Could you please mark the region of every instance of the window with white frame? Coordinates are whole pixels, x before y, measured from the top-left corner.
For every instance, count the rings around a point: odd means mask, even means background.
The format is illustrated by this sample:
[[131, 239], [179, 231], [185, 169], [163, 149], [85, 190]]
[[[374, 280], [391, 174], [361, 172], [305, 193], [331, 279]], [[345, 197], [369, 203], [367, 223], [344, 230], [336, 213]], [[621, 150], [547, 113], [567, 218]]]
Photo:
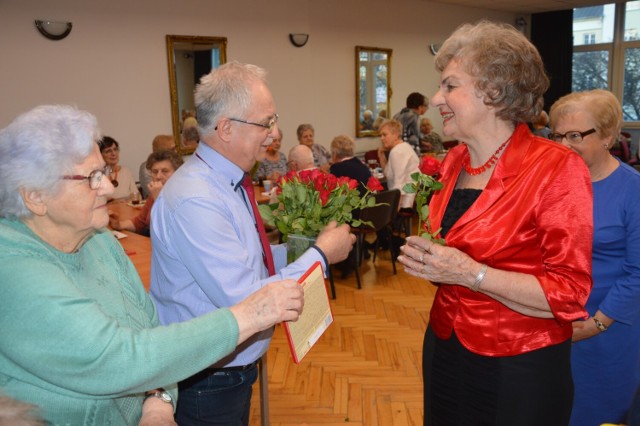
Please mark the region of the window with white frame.
[[572, 91], [581, 91], [599, 88], [611, 90], [621, 100], [625, 122], [640, 122], [640, 1], [629, 1], [574, 9], [573, 24], [573, 41]]

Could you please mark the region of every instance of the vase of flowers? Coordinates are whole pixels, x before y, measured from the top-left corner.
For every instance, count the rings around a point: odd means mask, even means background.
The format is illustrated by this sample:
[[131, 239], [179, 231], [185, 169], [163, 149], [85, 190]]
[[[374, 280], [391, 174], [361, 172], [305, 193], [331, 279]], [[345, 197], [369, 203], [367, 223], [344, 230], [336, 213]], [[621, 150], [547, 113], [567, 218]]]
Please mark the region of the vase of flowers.
[[443, 184], [437, 180], [440, 170], [440, 163], [436, 158], [424, 155], [419, 164], [419, 172], [416, 172], [411, 175], [412, 182], [405, 185], [402, 189], [408, 193], [416, 193], [415, 199], [418, 215], [418, 234], [423, 237], [436, 243], [444, 245], [446, 241], [438, 235], [442, 229], [432, 230], [429, 215], [430, 214], [428, 203], [433, 192], [442, 189]]
[[[367, 224], [353, 217], [354, 210], [375, 206], [375, 200], [368, 195], [383, 188], [374, 176], [368, 181], [366, 193], [362, 196], [358, 190], [359, 182], [347, 177], [340, 177], [315, 169], [297, 172], [291, 171], [277, 181], [276, 186], [277, 202], [267, 205], [260, 205], [259, 210], [265, 225], [277, 228], [281, 232], [283, 242], [287, 242], [294, 235], [315, 239], [322, 229], [333, 220], [341, 224], [348, 223], [355, 227]], [[300, 246], [297, 241], [290, 245]]]

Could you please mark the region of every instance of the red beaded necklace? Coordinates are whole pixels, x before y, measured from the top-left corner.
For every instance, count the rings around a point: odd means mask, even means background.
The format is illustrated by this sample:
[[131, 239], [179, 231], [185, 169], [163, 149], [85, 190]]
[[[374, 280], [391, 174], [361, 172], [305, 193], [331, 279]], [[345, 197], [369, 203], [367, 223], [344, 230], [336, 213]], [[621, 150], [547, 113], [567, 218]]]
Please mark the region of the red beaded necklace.
[[477, 168], [470, 167], [470, 158], [469, 156], [462, 162], [466, 172], [470, 175], [478, 175], [491, 168], [498, 159], [498, 155], [506, 146], [510, 142], [511, 138], [510, 136], [494, 153], [484, 164]]

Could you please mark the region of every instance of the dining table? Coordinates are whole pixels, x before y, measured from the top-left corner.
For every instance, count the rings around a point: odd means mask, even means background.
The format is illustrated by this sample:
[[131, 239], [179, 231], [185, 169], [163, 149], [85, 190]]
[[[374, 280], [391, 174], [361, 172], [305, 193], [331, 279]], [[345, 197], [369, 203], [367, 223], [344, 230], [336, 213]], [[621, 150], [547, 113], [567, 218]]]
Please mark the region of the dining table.
[[[134, 265], [146, 290], [149, 291], [150, 281], [151, 259], [151, 242], [150, 238], [131, 231], [121, 230], [123, 231], [113, 231], [118, 240]], [[132, 219], [139, 214], [144, 204], [133, 205], [129, 200], [118, 200], [109, 203], [107, 207], [110, 213], [117, 213], [120, 220]]]

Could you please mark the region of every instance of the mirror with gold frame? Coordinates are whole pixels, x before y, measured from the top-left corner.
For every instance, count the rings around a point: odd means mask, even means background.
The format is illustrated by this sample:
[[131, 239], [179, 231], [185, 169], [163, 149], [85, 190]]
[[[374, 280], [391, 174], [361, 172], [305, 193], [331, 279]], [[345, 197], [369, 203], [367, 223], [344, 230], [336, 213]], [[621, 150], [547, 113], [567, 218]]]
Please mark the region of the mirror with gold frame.
[[195, 150], [196, 143], [185, 144], [181, 135], [184, 121], [187, 117], [195, 115], [194, 91], [202, 76], [208, 74], [210, 70], [217, 67], [226, 62], [226, 49], [227, 39], [223, 37], [190, 36], [178, 35], [166, 35], [167, 56], [168, 64], [173, 132], [178, 152], [183, 155], [190, 154]]
[[389, 116], [390, 100], [392, 95], [391, 80], [391, 63], [392, 49], [373, 47], [355, 46], [356, 66], [356, 137], [371, 137], [379, 135], [378, 128], [380, 123]]

